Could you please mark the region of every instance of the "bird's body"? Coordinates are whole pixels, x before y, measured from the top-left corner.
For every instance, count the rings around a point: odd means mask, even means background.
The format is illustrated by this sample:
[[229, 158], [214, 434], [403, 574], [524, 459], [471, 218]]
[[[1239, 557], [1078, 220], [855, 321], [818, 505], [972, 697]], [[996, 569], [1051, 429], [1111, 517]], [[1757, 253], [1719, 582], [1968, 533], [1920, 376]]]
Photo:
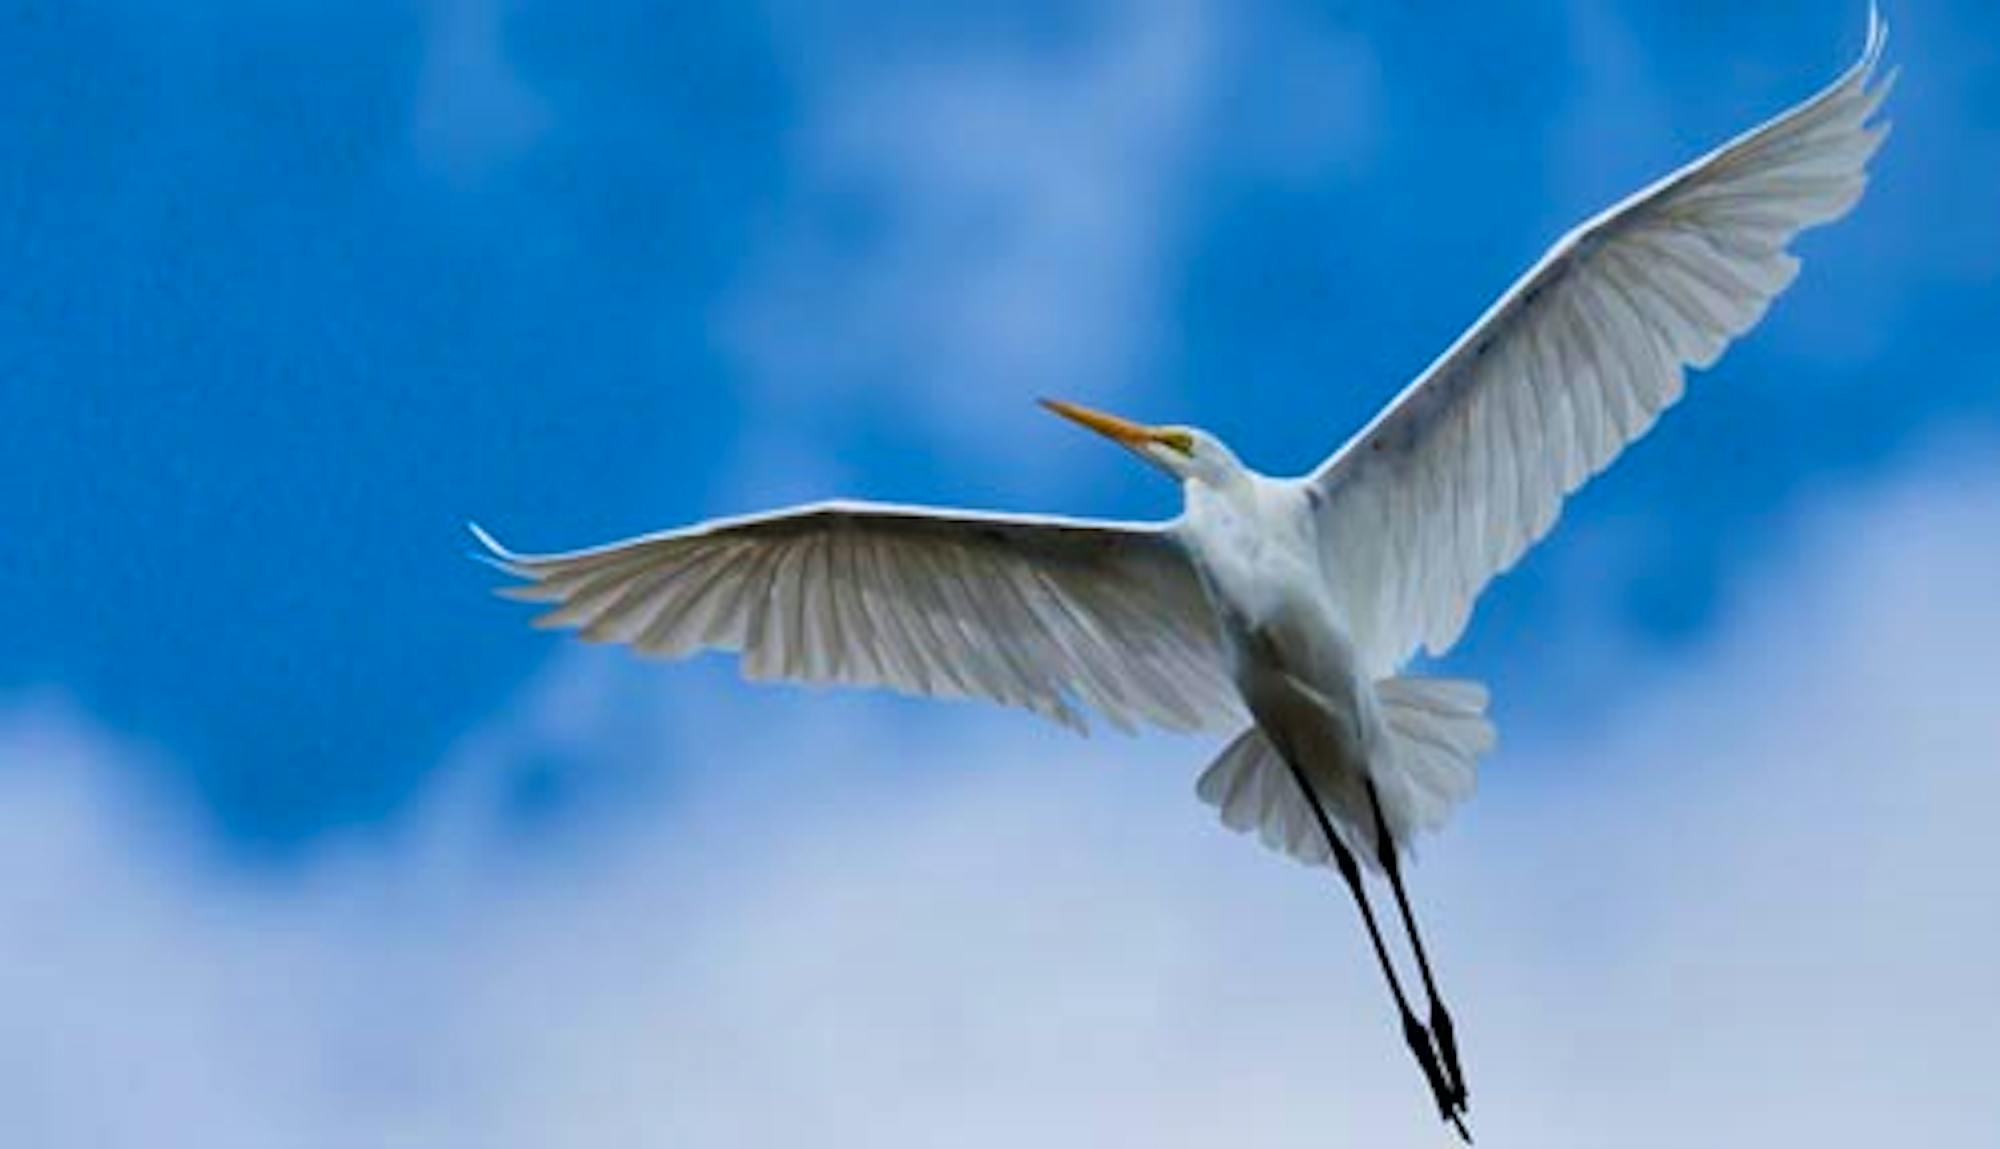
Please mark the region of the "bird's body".
[[1258, 727], [1279, 744], [1311, 740], [1323, 753], [1311, 756], [1328, 769], [1366, 771], [1371, 746], [1380, 742], [1380, 722], [1339, 607], [1335, 584], [1321, 576], [1310, 522], [1301, 512], [1304, 501], [1287, 485], [1256, 477], [1245, 482], [1240, 495], [1191, 494], [1180, 531], [1214, 614], [1232, 679]]
[[[1873, 16], [1863, 58], [1824, 91], [1628, 198], [1569, 233], [1379, 415], [1309, 475], [1290, 480], [1257, 475], [1211, 435], [1188, 427], [1147, 427], [1067, 403], [1048, 406], [1122, 444], [1181, 483], [1185, 511], [1170, 524], [1134, 524], [839, 502], [715, 522], [564, 555], [515, 555], [481, 533], [495, 563], [527, 582], [510, 593], [558, 605], [542, 621], [670, 657], [708, 648], [739, 652], [747, 677], [884, 686], [934, 697], [986, 697], [1082, 729], [1089, 710], [1126, 729], [1141, 723], [1234, 735], [1197, 785], [1227, 824], [1307, 862], [1334, 865], [1352, 888], [1441, 1114], [1456, 1123], [1467, 1098], [1453, 1037], [1402, 889], [1397, 859], [1418, 830], [1438, 827], [1472, 788], [1474, 764], [1494, 743], [1481, 685], [1401, 673], [1417, 649], [1441, 655], [1456, 641], [1481, 590], [1551, 528], [1566, 497], [1648, 429], [1682, 393], [1684, 368], [1708, 366], [1758, 319], [1799, 268], [1787, 247], [1799, 230], [1840, 217], [1858, 198], [1886, 128], [1868, 122], [1889, 88], [1874, 81], [1884, 33]], [[1412, 938], [1432, 1012], [1426, 1029], [1403, 997], [1363, 891], [1357, 858], [1387, 874]]]
[[1397, 842], [1408, 844], [1407, 831], [1416, 821], [1396, 783], [1391, 741], [1373, 683], [1360, 665], [1337, 581], [1323, 577], [1323, 554], [1305, 485], [1241, 470], [1219, 482], [1189, 482], [1183, 516], [1173, 526], [1209, 603], [1230, 677], [1262, 738], [1272, 746], [1292, 748], [1287, 757], [1301, 764], [1352, 847], [1364, 857], [1374, 857], [1373, 826], [1361, 783], [1372, 778], [1386, 785], [1385, 813]]

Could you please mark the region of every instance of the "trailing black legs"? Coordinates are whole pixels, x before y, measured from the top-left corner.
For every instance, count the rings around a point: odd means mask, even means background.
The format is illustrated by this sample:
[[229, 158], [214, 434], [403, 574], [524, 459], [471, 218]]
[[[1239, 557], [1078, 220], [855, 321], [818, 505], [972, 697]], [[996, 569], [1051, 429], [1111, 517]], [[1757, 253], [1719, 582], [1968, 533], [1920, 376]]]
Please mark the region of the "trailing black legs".
[[1391, 884], [1426, 991], [1430, 1016], [1429, 1027], [1441, 1056], [1454, 1110], [1461, 1112], [1465, 1110], [1468, 1094], [1459, 1059], [1452, 1020], [1441, 999], [1401, 877], [1396, 845], [1389, 832], [1374, 785], [1370, 781], [1368, 791], [1374, 815], [1379, 861]]
[[[1455, 1046], [1447, 1035], [1438, 1042], [1446, 1052], [1446, 1061], [1441, 1065], [1437, 1048], [1433, 1046], [1432, 1034], [1416, 1017], [1401, 987], [1365, 891], [1357, 861], [1335, 831], [1319, 797], [1296, 762], [1287, 754], [1281, 754], [1310, 806], [1333, 855], [1337, 867], [1362, 916], [1373, 949], [1396, 1004], [1405, 1041], [1425, 1077], [1442, 1118], [1452, 1124], [1461, 1138], [1470, 1144], [1472, 1139], [1461, 1119], [1464, 1092], [1457, 1072]], [[1448, 1028], [1450, 1021], [1431, 990], [1431, 1011], [1434, 1022], [1441, 1017]], [[1424, 977], [1428, 988], [1431, 979], [1426, 967]], [[1396, 884], [1398, 899], [1402, 898], [1400, 883]]]

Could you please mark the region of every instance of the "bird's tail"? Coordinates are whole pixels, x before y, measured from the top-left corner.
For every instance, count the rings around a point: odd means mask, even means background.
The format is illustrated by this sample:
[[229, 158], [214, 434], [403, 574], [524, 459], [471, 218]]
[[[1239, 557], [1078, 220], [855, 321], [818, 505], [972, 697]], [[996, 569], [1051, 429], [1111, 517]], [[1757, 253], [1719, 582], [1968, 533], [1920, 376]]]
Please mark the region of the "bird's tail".
[[1397, 804], [1385, 794], [1385, 802], [1402, 807], [1400, 820], [1407, 829], [1433, 830], [1441, 826], [1474, 788], [1477, 761], [1494, 747], [1497, 733], [1485, 714], [1489, 694], [1483, 684], [1468, 680], [1409, 676], [1390, 678], [1376, 683], [1377, 698], [1392, 736], [1393, 776], [1402, 784], [1403, 800]]
[[[1376, 683], [1376, 691], [1391, 738], [1387, 768], [1371, 770], [1395, 835], [1405, 846], [1412, 830], [1438, 828], [1473, 790], [1477, 760], [1494, 746], [1495, 732], [1484, 713], [1489, 696], [1477, 681], [1399, 676]], [[1197, 794], [1218, 810], [1225, 825], [1239, 832], [1257, 832], [1265, 845], [1310, 865], [1328, 865], [1331, 853], [1293, 774], [1255, 725], [1235, 738], [1198, 779]], [[1372, 830], [1367, 827], [1365, 791], [1358, 776], [1317, 781], [1333, 789], [1325, 796], [1329, 812], [1355, 852], [1373, 866]]]
[[1232, 741], [1198, 779], [1197, 794], [1205, 802], [1217, 808], [1226, 827], [1241, 833], [1256, 832], [1267, 847], [1280, 851], [1308, 865], [1330, 865], [1331, 851], [1308, 803], [1304, 800], [1294, 776], [1259, 728], [1253, 725]]

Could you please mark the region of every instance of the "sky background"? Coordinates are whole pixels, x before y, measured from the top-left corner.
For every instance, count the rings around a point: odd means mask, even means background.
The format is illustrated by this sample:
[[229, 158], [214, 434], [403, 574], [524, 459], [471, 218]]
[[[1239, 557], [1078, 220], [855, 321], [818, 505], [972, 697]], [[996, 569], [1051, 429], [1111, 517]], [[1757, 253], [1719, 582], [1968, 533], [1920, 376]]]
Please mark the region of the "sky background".
[[[1441, 1145], [1342, 894], [1224, 831], [1190, 795], [1210, 740], [1074, 738], [1013, 713], [826, 692], [749, 690], [722, 659], [659, 667], [534, 632], [465, 553], [470, 517], [526, 549], [560, 549], [785, 500], [844, 495], [1126, 516], [1171, 514], [1172, 488], [1029, 402], [1048, 393], [1214, 430], [1263, 470], [1304, 471], [1376, 409], [1571, 223], [1830, 80], [1860, 49], [1860, 4], [1526, 3], [1505, 11], [1419, 2], [752, 3], [0, 0], [0, 911], [0, 1109], [31, 1146], [1082, 1145]], [[2000, 908], [1987, 859], [2000, 739], [1990, 666], [2000, 613], [2000, 13], [1984, 2], [1892, 4], [1895, 130], [1859, 209], [1802, 241], [1800, 282], [1487, 598], [1445, 669], [1489, 681], [1503, 734], [1474, 804], [1423, 851], [1412, 880], [1463, 1038], [1482, 1143], [1549, 1146], [1976, 1141], [2000, 1120], [1981, 1040], [1999, 1021]]]

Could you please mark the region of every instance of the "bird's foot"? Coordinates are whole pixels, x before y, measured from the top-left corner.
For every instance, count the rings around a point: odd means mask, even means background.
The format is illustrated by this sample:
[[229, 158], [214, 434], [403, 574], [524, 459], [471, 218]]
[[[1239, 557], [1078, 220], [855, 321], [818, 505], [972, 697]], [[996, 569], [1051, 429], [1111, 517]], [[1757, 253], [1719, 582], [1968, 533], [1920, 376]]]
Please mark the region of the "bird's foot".
[[1458, 1125], [1458, 1111], [1451, 1086], [1442, 1073], [1429, 1033], [1413, 1014], [1405, 1011], [1402, 1018], [1403, 1033], [1408, 1047], [1420, 1066], [1438, 1107], [1441, 1119]]
[[1430, 1030], [1436, 1042], [1441, 1059], [1443, 1073], [1453, 1109], [1461, 1114], [1467, 1110], [1468, 1093], [1460, 1063], [1453, 1024], [1449, 1014], [1441, 1003], [1434, 1000], [1431, 1009]]

